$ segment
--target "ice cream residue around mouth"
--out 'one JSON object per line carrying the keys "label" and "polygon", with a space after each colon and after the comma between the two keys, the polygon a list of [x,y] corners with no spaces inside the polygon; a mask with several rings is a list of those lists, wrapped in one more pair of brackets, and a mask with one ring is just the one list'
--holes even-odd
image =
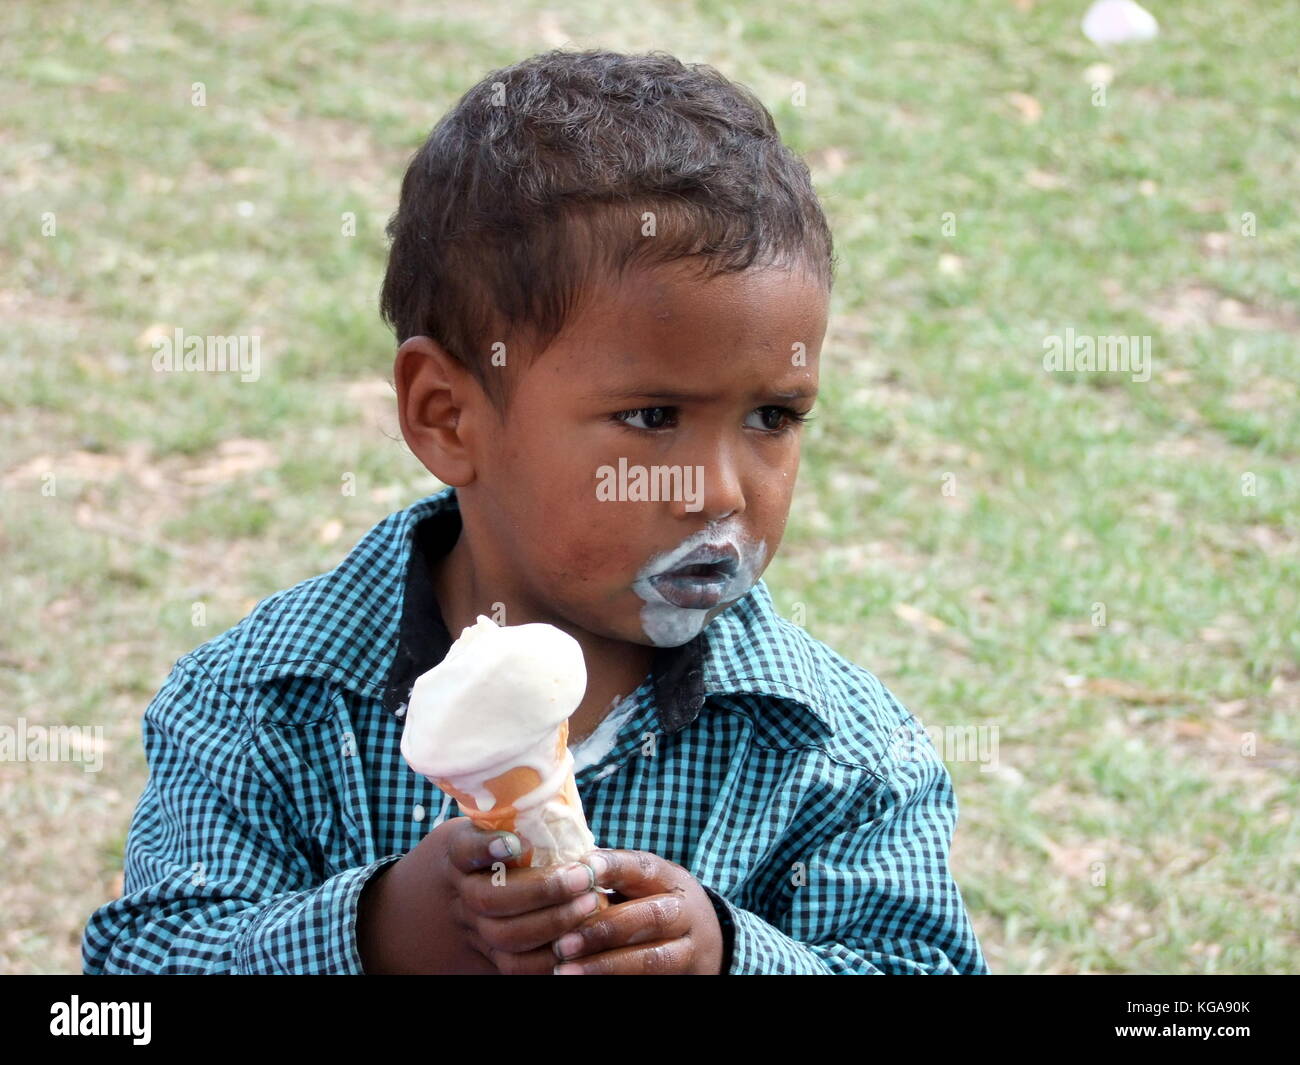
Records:
{"label": "ice cream residue around mouth", "polygon": [[722,602],[733,601],[747,593],[762,570],[767,551],[767,542],[743,536],[726,536],[718,529],[703,529],[689,537],[675,548],[660,553],[648,560],[638,573],[632,587],[644,603],[641,613],[642,630],[656,646],[680,646],[702,631],[709,611],[683,608],[667,601],[655,586],[655,578],[678,571],[690,556],[705,545],[723,544],[728,561],[721,569],[715,569],[715,575],[722,584]]}

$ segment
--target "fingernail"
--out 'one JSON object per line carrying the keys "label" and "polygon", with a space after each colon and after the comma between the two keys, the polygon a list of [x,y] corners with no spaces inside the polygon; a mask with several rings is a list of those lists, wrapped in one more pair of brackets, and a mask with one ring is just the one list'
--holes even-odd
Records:
{"label": "fingernail", "polygon": [[583,972],[582,966],[575,964],[565,964],[554,967],[553,972],[554,975],[581,975]]}
{"label": "fingernail", "polygon": [[558,957],[562,959],[569,955],[575,954],[580,950],[583,940],[579,933],[572,932],[565,935],[555,942],[554,949]]}
{"label": "fingernail", "polygon": [[582,857],[581,861],[590,866],[598,877],[604,873],[608,867],[608,863],[599,853],[594,851]]}
{"label": "fingernail", "polygon": [[564,875],[564,882],[569,889],[575,893],[591,890],[595,885],[595,877],[590,867],[584,864],[578,864],[567,870]]}
{"label": "fingernail", "polygon": [[506,833],[493,839],[489,845],[489,853],[496,858],[518,857],[522,851],[518,838],[512,834]]}

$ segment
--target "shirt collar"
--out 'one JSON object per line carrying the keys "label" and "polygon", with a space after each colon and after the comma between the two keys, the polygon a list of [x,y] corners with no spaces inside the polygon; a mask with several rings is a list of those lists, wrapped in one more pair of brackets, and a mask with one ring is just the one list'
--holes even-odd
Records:
{"label": "shirt collar", "polygon": [[[453,545],[462,525],[455,487],[448,487],[389,516],[373,528],[335,569],[264,600],[242,624],[245,639],[260,652],[249,656],[239,678],[249,684],[287,676],[317,677],[381,702],[387,712],[403,712],[413,680],[443,658],[452,641],[433,594],[430,564]],[[804,711],[823,727],[831,727],[831,707],[820,671],[806,640],[775,612],[766,585],[760,579],[749,593],[683,646],[657,649],[652,665],[653,683],[661,724],[670,735],[696,719],[709,694],[750,693],[778,698]]]}

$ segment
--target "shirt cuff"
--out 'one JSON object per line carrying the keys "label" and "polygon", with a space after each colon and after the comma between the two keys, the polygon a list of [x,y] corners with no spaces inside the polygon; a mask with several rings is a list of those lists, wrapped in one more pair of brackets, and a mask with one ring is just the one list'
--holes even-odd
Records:
{"label": "shirt cuff", "polygon": [[723,945],[723,957],[720,975],[730,974],[733,959],[735,931],[735,923],[731,915],[730,908],[723,898],[705,885],[701,885],[712,904],[716,913],[722,933]]}
{"label": "shirt cuff", "polygon": [[347,870],[328,879],[317,888],[284,896],[261,912],[242,937],[236,952],[234,974],[304,974],[365,975],[356,940],[357,911],[360,895],[369,880],[403,856],[393,853],[367,865]]}
{"label": "shirt cuff", "polygon": [[781,974],[804,975],[828,975],[828,968],[808,945],[795,940],[753,913],[733,905],[706,887],[706,891],[718,912],[727,944],[723,973],[735,975],[766,975]]}

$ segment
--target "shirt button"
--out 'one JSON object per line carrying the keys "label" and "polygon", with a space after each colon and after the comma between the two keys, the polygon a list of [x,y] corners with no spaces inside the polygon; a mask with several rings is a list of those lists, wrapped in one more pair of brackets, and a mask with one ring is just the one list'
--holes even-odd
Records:
{"label": "shirt button", "polygon": [[425,819],[426,813],[425,807],[421,804],[416,803],[413,809],[413,819],[417,822],[421,822]]}

